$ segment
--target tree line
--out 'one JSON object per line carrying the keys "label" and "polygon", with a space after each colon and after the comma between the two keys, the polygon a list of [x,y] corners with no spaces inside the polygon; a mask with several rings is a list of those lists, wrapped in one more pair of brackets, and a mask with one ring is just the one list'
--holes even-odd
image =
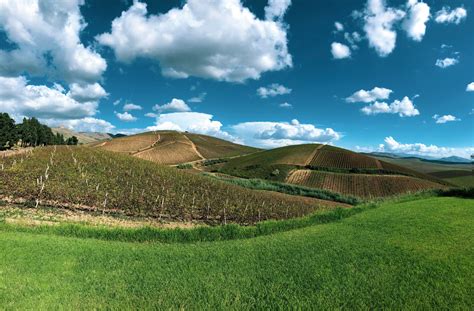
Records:
{"label": "tree line", "polygon": [[75,136],[65,139],[63,135],[58,133],[54,134],[52,130],[47,126],[42,124],[35,118],[24,118],[22,123],[16,125],[14,120],[10,117],[8,113],[0,113],[0,150],[4,150],[9,149],[16,145],[20,145],[22,147],[32,147],[48,145],[78,145],[78,138]]}

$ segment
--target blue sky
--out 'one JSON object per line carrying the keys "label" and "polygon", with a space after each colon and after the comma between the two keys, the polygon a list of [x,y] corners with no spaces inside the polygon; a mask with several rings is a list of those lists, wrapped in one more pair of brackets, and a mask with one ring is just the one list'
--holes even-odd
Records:
{"label": "blue sky", "polygon": [[31,0],[27,5],[12,0],[0,2],[0,110],[8,112],[18,119],[34,116],[53,126],[62,126],[81,131],[133,132],[160,129],[186,130],[213,135],[243,143],[264,147],[313,142],[329,143],[356,150],[400,152],[434,156],[462,155],[466,157],[474,152],[473,137],[474,67],[474,25],[472,1],[393,1],[371,0],[356,1],[250,0],[127,1],[69,0],[60,3],[50,0]]}

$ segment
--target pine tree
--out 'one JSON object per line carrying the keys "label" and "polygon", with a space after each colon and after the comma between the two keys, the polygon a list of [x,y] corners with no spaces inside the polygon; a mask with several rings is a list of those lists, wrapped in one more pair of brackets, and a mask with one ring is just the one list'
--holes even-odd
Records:
{"label": "pine tree", "polygon": [[18,137],[15,125],[15,121],[6,113],[0,113],[0,150],[9,149],[14,146],[17,142],[18,141]]}

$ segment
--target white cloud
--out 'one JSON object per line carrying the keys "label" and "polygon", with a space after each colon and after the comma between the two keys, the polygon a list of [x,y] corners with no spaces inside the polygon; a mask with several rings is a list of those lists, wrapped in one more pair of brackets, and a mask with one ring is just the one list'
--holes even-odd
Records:
{"label": "white cloud", "polygon": [[91,117],[86,117],[86,118],[70,120],[43,119],[40,121],[52,127],[63,127],[79,132],[92,132],[109,133],[114,132],[115,126],[107,121]]}
{"label": "white cloud", "polygon": [[146,3],[137,1],[126,11],[112,22],[112,32],[97,36],[97,40],[103,45],[111,47],[114,51],[117,59],[122,62],[130,62],[141,57],[159,61],[163,75],[176,78],[184,78],[194,76],[224,81],[242,82],[248,79],[259,79],[263,72],[280,70],[292,66],[292,59],[287,47],[287,26],[281,20],[291,1],[271,0],[266,9],[266,20],[260,20],[247,8],[243,6],[240,0],[189,0],[180,8],[175,8],[164,14],[156,15],[148,14]]}
{"label": "white cloud", "polygon": [[337,42],[333,42],[331,45],[331,52],[334,59],[340,59],[349,58],[351,55],[351,51],[349,47],[343,44]]}
{"label": "white cloud", "polygon": [[129,104],[125,104],[123,108],[124,111],[141,110],[142,110],[142,106],[131,103],[127,103]]}
{"label": "white cloud", "polygon": [[128,112],[121,113],[115,112],[116,117],[122,121],[127,122],[132,122],[137,120],[137,118],[133,116],[133,115]]}
{"label": "white cloud", "polygon": [[352,94],[350,97],[346,98],[346,101],[352,103],[358,102],[362,102],[366,103],[373,102],[377,100],[384,100],[389,98],[391,93],[393,92],[392,90],[385,88],[375,87],[371,90],[367,91],[362,89]]}
{"label": "white cloud", "polygon": [[425,35],[426,29],[426,24],[430,18],[430,7],[426,3],[415,0],[408,0],[407,6],[408,8],[408,13],[407,18],[403,21],[402,28],[406,31],[408,36],[412,39],[416,41],[421,41]]}
{"label": "white cloud", "polygon": [[427,145],[422,143],[406,144],[401,143],[395,140],[393,137],[390,136],[385,138],[385,144],[383,144],[379,147],[379,151],[384,151],[426,156],[434,157],[438,158],[442,157],[455,156],[460,156],[465,158],[469,158],[474,152],[474,147],[459,148],[445,147],[441,147],[434,145]]}
{"label": "white cloud", "polygon": [[153,110],[159,112],[157,113],[176,112],[189,112],[192,110],[191,109],[183,100],[179,99],[173,98],[171,102],[163,105],[154,105]]}
{"label": "white cloud", "polygon": [[379,56],[384,57],[390,54],[394,49],[396,45],[396,40],[397,34],[394,28],[396,23],[403,19],[406,13],[400,10],[392,8],[386,8],[384,0],[368,0],[366,7],[363,14],[364,22],[365,20],[364,30],[369,41],[369,45],[376,50]]}
{"label": "white cloud", "polygon": [[357,45],[362,39],[361,35],[357,32],[351,32],[353,33],[345,32],[344,35],[345,40],[351,45],[351,48],[355,50],[358,49],[358,45]]}
{"label": "white cloud", "polygon": [[459,121],[461,120],[452,115],[446,115],[440,116],[436,114],[433,117],[434,120],[436,120],[436,123],[439,124],[444,124],[448,122]]}
{"label": "white cloud", "polygon": [[279,107],[284,108],[292,108],[293,106],[287,102],[283,102],[285,103],[281,103],[279,106]]}
{"label": "white cloud", "polygon": [[261,87],[257,90],[257,94],[262,98],[274,97],[276,96],[290,94],[293,90],[282,85],[274,83],[266,87]]}
{"label": "white cloud", "polygon": [[64,94],[64,88],[56,86],[52,88],[42,85],[30,85],[25,77],[20,76],[15,78],[0,77],[0,106],[2,111],[10,114],[18,120],[25,116],[47,119],[76,119],[93,116],[97,111],[98,104],[96,101],[80,102],[73,98],[71,92]]}
{"label": "white cloud", "polygon": [[97,83],[91,84],[86,84],[72,83],[70,86],[70,91],[68,95],[79,102],[83,102],[98,101],[102,98],[106,98],[109,94],[105,91],[101,85]]}
{"label": "white cloud", "polygon": [[435,21],[438,23],[451,23],[458,24],[464,20],[467,16],[467,11],[463,7],[459,7],[452,10],[451,10],[449,6],[446,6],[436,13],[435,17]]}
{"label": "white cloud", "polygon": [[474,82],[472,82],[468,84],[466,88],[466,91],[469,92],[474,92]]}
{"label": "white cloud", "polygon": [[0,27],[5,33],[9,41],[15,46],[13,50],[0,50],[0,75],[7,76],[16,76],[27,72],[33,75],[46,75],[54,78],[57,77],[68,82],[92,83],[100,79],[107,66],[106,61],[90,47],[86,47],[81,43],[79,34],[86,26],[80,11],[80,6],[84,4],[83,0],[50,1],[33,0],[29,1],[3,0],[0,4]]}
{"label": "white cloud", "polygon": [[203,134],[222,138],[227,140],[236,141],[235,137],[222,130],[222,123],[218,121],[212,120],[214,115],[196,112],[176,112],[174,113],[162,114],[157,117],[156,124],[147,128],[150,131],[165,130],[188,131],[194,133]]}
{"label": "white cloud", "polygon": [[437,66],[444,69],[445,68],[455,65],[459,63],[459,60],[454,58],[446,58],[444,59],[437,59],[436,63],[434,64]]}
{"label": "white cloud", "polygon": [[413,103],[409,98],[405,96],[402,100],[396,100],[389,104],[382,102],[376,102],[373,104],[366,106],[361,109],[362,112],[367,115],[388,114],[397,114],[401,117],[410,117],[420,115],[419,111],[415,107]]}
{"label": "white cloud", "polygon": [[321,143],[328,143],[339,140],[342,135],[330,128],[320,129],[311,124],[300,124],[297,120],[293,120],[290,122],[245,122],[232,126],[233,132],[247,144],[260,147],[269,148],[295,144],[312,143],[320,142]]}
{"label": "white cloud", "polygon": [[336,29],[336,32],[339,32],[344,31],[344,27],[342,23],[336,21],[334,25]]}
{"label": "white cloud", "polygon": [[146,113],[145,116],[148,117],[152,118],[156,118],[160,115],[159,114],[153,113]]}
{"label": "white cloud", "polygon": [[268,4],[269,5],[265,7],[265,16],[267,20],[274,20],[281,21],[286,13],[286,12],[291,4],[291,0],[269,0]]}
{"label": "white cloud", "polygon": [[204,92],[195,97],[190,98],[188,101],[188,102],[193,103],[199,103],[203,102],[207,94],[208,93]]}

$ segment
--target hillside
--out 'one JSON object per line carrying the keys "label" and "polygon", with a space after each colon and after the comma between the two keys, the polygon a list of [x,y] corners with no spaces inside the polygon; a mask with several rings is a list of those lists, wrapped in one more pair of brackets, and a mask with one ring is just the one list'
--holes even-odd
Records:
{"label": "hillside", "polygon": [[233,222],[243,224],[253,223],[267,219],[281,219],[304,215],[319,210],[328,209],[343,205],[335,202],[262,191],[253,191],[195,174],[189,174],[178,169],[159,165],[123,154],[104,151],[96,148],[59,146],[34,149],[27,153],[0,159],[0,198],[16,201],[25,201],[30,205],[49,205],[83,210],[125,215],[152,217],[159,220],[178,221],[195,221],[213,224]]}
{"label": "hillside", "polygon": [[467,186],[474,187],[474,165],[469,163],[453,163],[427,160],[416,158],[390,158],[379,156],[377,156],[378,159],[397,165],[402,166],[421,173],[438,178],[458,186]]}
{"label": "hillside", "polygon": [[173,131],[159,131],[155,132],[149,132],[126,137],[116,138],[100,144],[95,147],[111,151],[129,154],[139,158],[166,165],[173,165],[201,160],[221,158],[238,156],[259,151],[258,149],[237,144],[220,139],[204,135],[177,132]]}
{"label": "hillside", "polygon": [[[0,221],[0,267],[3,288],[0,292],[1,304],[8,309],[144,309],[223,310],[272,309],[331,310],[347,309],[352,310],[472,310],[474,306],[473,286],[474,282],[474,214],[472,210],[473,199],[435,198],[394,203],[390,202],[336,222],[309,225],[305,227],[251,239],[198,243],[155,243],[152,238],[159,232],[149,229],[125,229],[55,226],[22,226]],[[199,235],[203,228],[186,231],[189,236]],[[152,239],[143,243],[133,241],[144,238]],[[169,229],[169,236],[181,234]],[[128,236],[132,241],[125,242]]]}
{"label": "hillside", "polygon": [[66,139],[75,136],[79,139],[79,144],[88,144],[100,141],[111,139],[113,137],[110,135],[105,133],[91,132],[76,132],[68,129],[66,128],[60,127],[58,128],[52,128],[52,130],[54,134],[58,133],[63,135],[65,140]]}
{"label": "hillside", "polygon": [[305,145],[289,146],[260,152],[230,160],[220,168],[220,172],[230,175],[248,178],[258,178],[267,179],[336,191],[340,193],[364,197],[373,197],[386,196],[434,188],[444,188],[447,183],[436,177],[424,174],[413,170],[358,153],[328,145],[309,144]]}

